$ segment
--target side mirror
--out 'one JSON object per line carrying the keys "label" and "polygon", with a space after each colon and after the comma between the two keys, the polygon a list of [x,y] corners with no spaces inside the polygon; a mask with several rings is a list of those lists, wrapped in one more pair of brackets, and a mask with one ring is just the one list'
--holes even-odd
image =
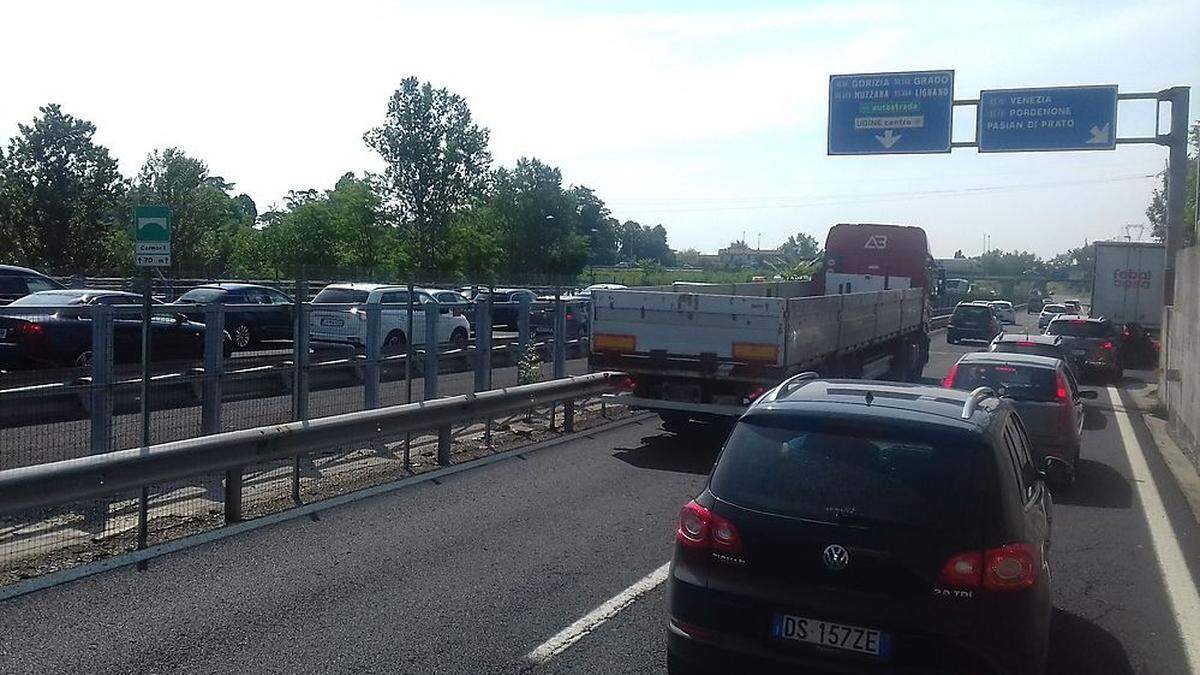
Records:
{"label": "side mirror", "polygon": [[1080,390],[1079,393],[1080,398],[1085,399],[1094,400],[1098,398],[1098,392],[1094,390]]}
{"label": "side mirror", "polygon": [[1070,483],[1072,476],[1072,470],[1069,464],[1065,461],[1057,457],[1049,456],[1044,460],[1042,469],[1038,472],[1043,481],[1055,485],[1064,485]]}

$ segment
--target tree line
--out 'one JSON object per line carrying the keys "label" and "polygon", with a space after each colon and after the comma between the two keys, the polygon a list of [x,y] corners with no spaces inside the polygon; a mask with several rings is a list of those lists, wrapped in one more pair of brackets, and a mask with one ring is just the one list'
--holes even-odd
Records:
{"label": "tree line", "polygon": [[124,177],[108,149],[94,141],[96,126],[49,103],[0,150],[0,262],[32,266],[58,273],[130,273],[133,269],[132,212],[138,204],[164,204],[172,210],[172,259],[176,273],[213,276],[296,275],[306,271],[353,269],[362,274],[411,274],[475,280],[576,276],[586,265],[611,265],[619,262],[675,264],[664,227],[617,220],[595,190],[582,185],[565,185],[560,170],[536,158],[521,158],[511,167],[493,166],[487,129],[474,122],[465,98],[409,76],[390,97],[382,124],[366,132],[362,140],[385,160],[382,173],[345,172],[330,189],[292,189],[278,206],[264,211],[230,179],[213,173],[203,160],[177,147],[153,151],[133,178]]}

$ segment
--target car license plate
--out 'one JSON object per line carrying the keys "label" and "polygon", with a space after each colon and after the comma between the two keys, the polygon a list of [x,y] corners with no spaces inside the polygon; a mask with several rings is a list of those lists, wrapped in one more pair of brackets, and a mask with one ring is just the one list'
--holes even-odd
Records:
{"label": "car license plate", "polygon": [[1087,355],[1087,350],[1082,348],[1078,349],[1072,349],[1071,352],[1073,356],[1079,356],[1081,357]]}
{"label": "car license plate", "polygon": [[342,318],[334,317],[322,317],[320,320],[320,325],[328,327],[344,327],[344,321]]}
{"label": "car license plate", "polygon": [[772,637],[780,639],[796,641],[876,656],[887,656],[890,651],[890,640],[888,635],[881,631],[791,615],[775,615],[772,625]]}

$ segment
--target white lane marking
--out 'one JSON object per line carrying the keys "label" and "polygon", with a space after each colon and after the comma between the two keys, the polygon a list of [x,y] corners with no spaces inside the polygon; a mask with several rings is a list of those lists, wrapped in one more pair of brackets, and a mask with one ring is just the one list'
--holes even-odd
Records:
{"label": "white lane marking", "polygon": [[[1132,475],[1148,526],[1168,598],[1177,624],[1191,674],[1200,673],[1200,595],[1190,573],[1141,447],[1134,432],[1129,412],[1115,410],[1114,413],[1131,470]],[[1107,390],[1114,409],[1120,401],[1118,390],[1110,385]]]}
{"label": "white lane marking", "polygon": [[536,663],[544,663],[556,655],[561,653],[579,640],[627,607],[640,597],[658,586],[666,580],[670,564],[669,561],[591,611],[531,651],[525,658]]}

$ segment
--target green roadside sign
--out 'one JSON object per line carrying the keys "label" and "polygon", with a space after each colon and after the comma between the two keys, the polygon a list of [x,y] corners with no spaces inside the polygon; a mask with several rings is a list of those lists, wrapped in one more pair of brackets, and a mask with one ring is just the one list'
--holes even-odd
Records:
{"label": "green roadside sign", "polygon": [[171,263],[171,241],[170,212],[168,207],[160,205],[140,205],[135,208],[134,220],[135,248],[134,252],[136,265],[140,267],[169,267]]}

